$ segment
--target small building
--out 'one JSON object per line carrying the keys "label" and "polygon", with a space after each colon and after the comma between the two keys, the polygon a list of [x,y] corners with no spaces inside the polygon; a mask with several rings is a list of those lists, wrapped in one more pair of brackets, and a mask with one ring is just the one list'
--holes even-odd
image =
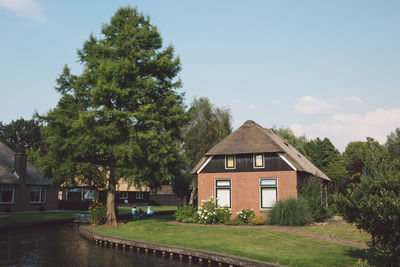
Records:
{"label": "small building", "polygon": [[57,189],[52,184],[51,179],[44,177],[37,168],[27,162],[27,156],[23,153],[16,153],[2,142],[0,142],[0,212],[9,211],[26,211],[49,210],[53,210],[57,209]]}
{"label": "small building", "polygon": [[257,213],[270,209],[277,200],[298,196],[298,185],[306,178],[310,176],[319,177],[321,182],[325,187],[325,197],[326,195],[326,186],[330,179],[303,155],[286,141],[277,135],[272,130],[264,128],[253,121],[249,120],[208,151],[192,170],[192,174],[198,175],[198,205],[201,206],[201,201],[212,197],[216,198],[219,206],[226,206],[232,209],[232,215],[244,208],[251,208]]}

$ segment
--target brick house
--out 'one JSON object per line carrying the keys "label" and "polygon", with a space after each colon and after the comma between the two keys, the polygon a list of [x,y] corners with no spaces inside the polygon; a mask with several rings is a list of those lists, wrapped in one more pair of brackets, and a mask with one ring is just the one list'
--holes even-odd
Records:
{"label": "brick house", "polygon": [[0,212],[9,211],[34,211],[46,209],[47,210],[53,210],[57,209],[57,189],[52,184],[51,179],[45,178],[36,167],[27,162],[27,156],[23,153],[16,153],[0,141]]}
{"label": "brick house", "polygon": [[312,176],[319,177],[326,195],[326,186],[330,179],[304,156],[286,141],[269,129],[264,128],[253,121],[246,121],[243,125],[209,150],[193,169],[191,173],[198,175],[198,205],[201,206],[201,200],[207,199],[211,196],[217,199],[218,205],[231,207],[232,215],[244,208],[251,208],[257,213],[267,210],[278,200],[298,196],[298,184],[307,177]]}

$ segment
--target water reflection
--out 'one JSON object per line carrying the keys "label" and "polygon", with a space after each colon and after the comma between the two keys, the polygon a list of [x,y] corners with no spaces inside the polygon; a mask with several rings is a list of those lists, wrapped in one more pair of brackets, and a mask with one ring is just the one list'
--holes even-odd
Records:
{"label": "water reflection", "polygon": [[25,228],[16,230],[0,231],[0,266],[94,266],[179,266],[191,266],[191,264],[174,260],[163,259],[159,257],[111,249],[97,246],[80,237],[77,230],[77,225],[71,224],[60,225]]}

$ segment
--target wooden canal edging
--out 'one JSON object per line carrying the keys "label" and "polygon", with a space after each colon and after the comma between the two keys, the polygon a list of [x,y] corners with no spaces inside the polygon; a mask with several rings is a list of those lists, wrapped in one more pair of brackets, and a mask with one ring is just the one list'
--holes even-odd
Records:
{"label": "wooden canal edging", "polygon": [[79,232],[82,237],[87,239],[96,245],[110,248],[119,249],[126,251],[156,255],[160,255],[163,257],[167,257],[171,259],[182,260],[195,263],[221,266],[228,266],[232,267],[235,266],[274,267],[283,266],[281,265],[255,260],[222,253],[196,249],[168,245],[124,238],[107,236],[96,232],[90,229],[86,226],[79,226]]}

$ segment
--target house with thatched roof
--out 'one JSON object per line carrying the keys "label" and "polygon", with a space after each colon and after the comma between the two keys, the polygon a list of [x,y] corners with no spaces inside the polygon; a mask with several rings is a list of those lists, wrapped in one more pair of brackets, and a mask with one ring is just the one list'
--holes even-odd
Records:
{"label": "house with thatched roof", "polygon": [[267,210],[278,200],[298,196],[298,185],[304,179],[310,176],[319,177],[326,194],[326,185],[331,179],[320,170],[303,155],[286,141],[269,129],[264,128],[250,119],[228,136],[209,150],[193,169],[191,173],[198,176],[198,202],[200,207],[201,201],[212,197],[217,198],[218,205],[231,207],[233,214],[245,208],[253,209],[257,213]]}
{"label": "house with thatched roof", "polygon": [[2,142],[0,142],[0,212],[7,211],[23,211],[52,210],[57,209],[57,189],[52,184],[51,179],[44,177],[37,168],[36,168],[27,161],[27,156],[23,153],[16,153]]}

